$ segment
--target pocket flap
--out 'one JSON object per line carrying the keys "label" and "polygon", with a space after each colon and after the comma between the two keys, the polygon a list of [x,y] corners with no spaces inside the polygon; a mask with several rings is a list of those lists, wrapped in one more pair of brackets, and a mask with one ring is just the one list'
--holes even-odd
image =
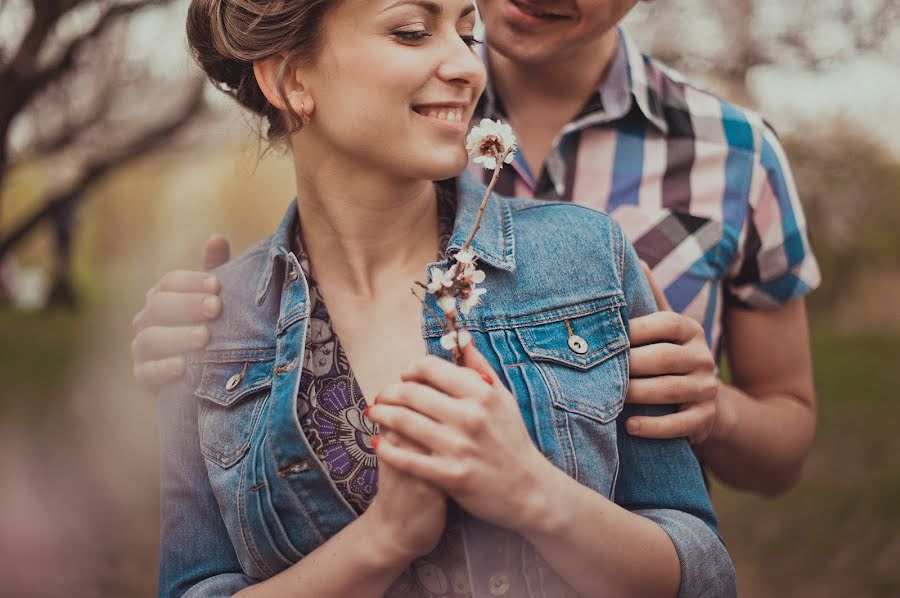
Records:
{"label": "pocket flap", "polygon": [[576,369],[587,370],[627,348],[628,340],[620,311],[622,304],[612,303],[599,311],[589,314],[537,325],[518,328],[516,330],[525,351],[532,359],[559,363]]}
{"label": "pocket flap", "polygon": [[235,404],[251,394],[272,385],[274,359],[261,361],[237,361],[224,363],[212,362],[206,363],[203,367],[200,382],[196,390],[196,395],[225,407]]}

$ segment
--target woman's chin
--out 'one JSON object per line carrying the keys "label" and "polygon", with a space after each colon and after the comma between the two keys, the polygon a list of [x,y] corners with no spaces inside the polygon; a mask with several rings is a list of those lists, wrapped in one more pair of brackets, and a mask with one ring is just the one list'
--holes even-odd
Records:
{"label": "woman's chin", "polygon": [[460,148],[460,151],[436,152],[430,155],[431,159],[427,165],[423,164],[423,171],[427,171],[428,175],[421,178],[432,180],[444,180],[458,176],[466,167],[468,163],[468,157],[464,149]]}

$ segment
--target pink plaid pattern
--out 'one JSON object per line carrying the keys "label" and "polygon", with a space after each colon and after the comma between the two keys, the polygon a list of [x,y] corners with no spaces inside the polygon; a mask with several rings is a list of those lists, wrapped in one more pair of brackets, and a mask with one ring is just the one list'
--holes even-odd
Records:
{"label": "pink plaid pattern", "polygon": [[[541,173],[531,173],[522,158],[503,170],[496,190],[501,194],[575,202],[607,212],[620,223],[641,258],[649,264],[673,308],[703,324],[708,343],[718,357],[721,349],[721,314],[725,303],[747,309],[774,308],[806,294],[820,284],[819,268],[810,247],[804,215],[783,149],[771,128],[756,114],[728,103],[687,83],[682,76],[639,52],[621,29],[619,52],[600,87],[578,116],[561,131]],[[504,107],[489,87],[482,99],[475,117],[504,118]],[[476,166],[471,171],[486,181],[491,174]]]}

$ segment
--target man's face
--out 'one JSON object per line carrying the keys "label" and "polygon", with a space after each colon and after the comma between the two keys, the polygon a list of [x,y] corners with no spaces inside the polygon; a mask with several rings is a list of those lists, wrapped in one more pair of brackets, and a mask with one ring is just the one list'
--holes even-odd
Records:
{"label": "man's face", "polygon": [[614,29],[620,20],[636,5],[639,0],[477,0],[479,11],[485,25],[486,37],[491,48],[510,60],[535,65],[573,57],[583,53],[600,44]]}

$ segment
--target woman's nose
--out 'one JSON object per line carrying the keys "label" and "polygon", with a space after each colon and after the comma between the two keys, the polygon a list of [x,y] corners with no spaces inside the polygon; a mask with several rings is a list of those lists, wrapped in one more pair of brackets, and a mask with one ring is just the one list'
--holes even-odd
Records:
{"label": "woman's nose", "polygon": [[457,43],[453,43],[452,50],[441,64],[438,70],[438,76],[443,80],[474,87],[480,92],[485,83],[486,75],[484,63],[474,50],[460,38],[457,38]]}

